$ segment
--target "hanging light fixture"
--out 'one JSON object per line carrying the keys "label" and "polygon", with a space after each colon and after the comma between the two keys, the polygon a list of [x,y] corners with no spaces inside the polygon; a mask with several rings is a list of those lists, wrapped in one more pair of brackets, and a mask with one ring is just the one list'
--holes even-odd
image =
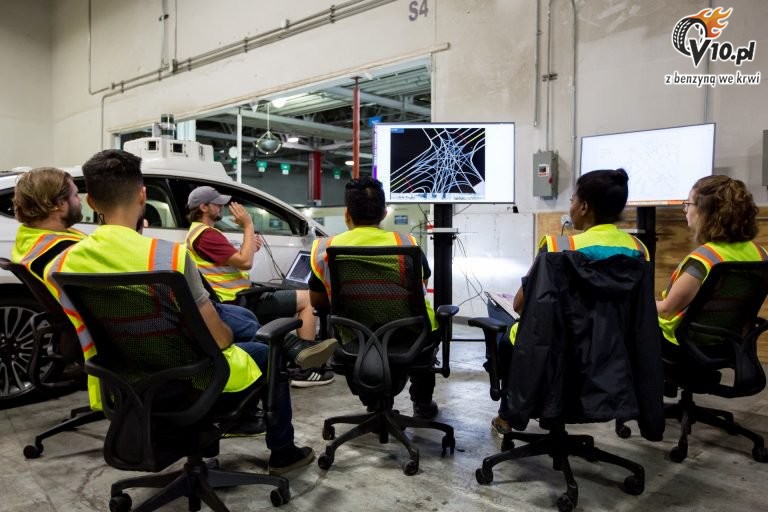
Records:
{"label": "hanging light fixture", "polygon": [[267,131],[254,142],[255,147],[262,153],[266,155],[273,155],[281,148],[282,144],[281,140],[271,132],[270,128],[269,113],[270,104],[268,101],[267,106]]}

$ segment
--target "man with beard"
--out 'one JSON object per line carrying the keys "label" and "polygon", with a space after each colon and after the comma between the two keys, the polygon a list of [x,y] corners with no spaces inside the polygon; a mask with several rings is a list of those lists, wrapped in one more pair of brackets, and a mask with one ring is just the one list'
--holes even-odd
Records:
{"label": "man with beard", "polygon": [[[231,200],[231,196],[221,194],[212,186],[199,186],[190,193],[187,204],[190,226],[186,239],[186,243],[189,254],[222,303],[215,305],[220,315],[238,337],[258,328],[257,318],[259,323],[266,323],[272,319],[297,315],[303,323],[296,333],[300,338],[307,341],[315,339],[316,322],[307,290],[280,290],[262,293],[252,307],[255,318],[249,318],[241,314],[234,315],[230,309],[224,309],[236,301],[237,292],[251,288],[251,283],[248,271],[253,267],[254,255],[262,245],[261,237],[254,232],[253,220],[247,210],[240,204]],[[334,378],[333,373],[321,366],[314,368],[290,368],[291,384],[295,387],[306,387],[330,384]],[[243,229],[243,239],[239,249],[232,245],[222,232],[215,228],[215,223],[222,219],[222,211],[226,205],[235,223]]]}
{"label": "man with beard", "polygon": [[31,170],[19,176],[15,187],[13,201],[16,219],[22,223],[18,230],[11,256],[11,260],[26,267],[35,277],[43,281],[43,272],[46,265],[66,248],[85,238],[85,234],[70,227],[82,220],[81,203],[77,188],[69,174],[59,169],[48,167],[44,167]]}

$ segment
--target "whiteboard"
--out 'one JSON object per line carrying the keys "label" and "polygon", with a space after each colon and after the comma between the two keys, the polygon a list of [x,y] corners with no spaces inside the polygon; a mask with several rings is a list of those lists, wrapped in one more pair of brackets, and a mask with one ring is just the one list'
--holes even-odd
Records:
{"label": "whiteboard", "polygon": [[623,168],[629,175],[629,193],[628,202],[637,205],[649,205],[678,204],[687,199],[691,187],[698,179],[712,174],[713,167],[715,123],[622,133],[582,137],[580,174],[595,170]]}

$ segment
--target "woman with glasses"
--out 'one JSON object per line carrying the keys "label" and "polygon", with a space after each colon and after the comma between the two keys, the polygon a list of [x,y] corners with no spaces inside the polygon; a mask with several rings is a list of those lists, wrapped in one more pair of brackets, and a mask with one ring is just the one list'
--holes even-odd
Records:
{"label": "woman with glasses", "polygon": [[757,218],[758,209],[751,194],[742,181],[719,175],[700,178],[693,186],[683,206],[688,226],[692,231],[694,239],[701,245],[684,258],[672,275],[669,284],[662,293],[662,300],[656,302],[661,330],[668,343],[664,344],[665,354],[674,357],[679,345],[674,332],[684,316],[686,309],[697,293],[712,267],[720,261],[758,261],[768,259],[767,251],[753,241],[757,233]]}

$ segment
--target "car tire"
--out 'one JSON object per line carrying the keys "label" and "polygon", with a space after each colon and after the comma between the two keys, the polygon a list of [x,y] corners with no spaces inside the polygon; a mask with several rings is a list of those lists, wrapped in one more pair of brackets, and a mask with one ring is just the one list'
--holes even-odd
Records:
{"label": "car tire", "polygon": [[[28,377],[28,368],[34,346],[34,336],[31,319],[36,314],[42,311],[42,306],[30,296],[23,293],[6,294],[5,289],[0,300],[0,408],[11,406],[34,391],[34,386]],[[52,378],[54,373],[60,370],[53,363],[48,363],[41,368],[41,378],[46,381]]]}

